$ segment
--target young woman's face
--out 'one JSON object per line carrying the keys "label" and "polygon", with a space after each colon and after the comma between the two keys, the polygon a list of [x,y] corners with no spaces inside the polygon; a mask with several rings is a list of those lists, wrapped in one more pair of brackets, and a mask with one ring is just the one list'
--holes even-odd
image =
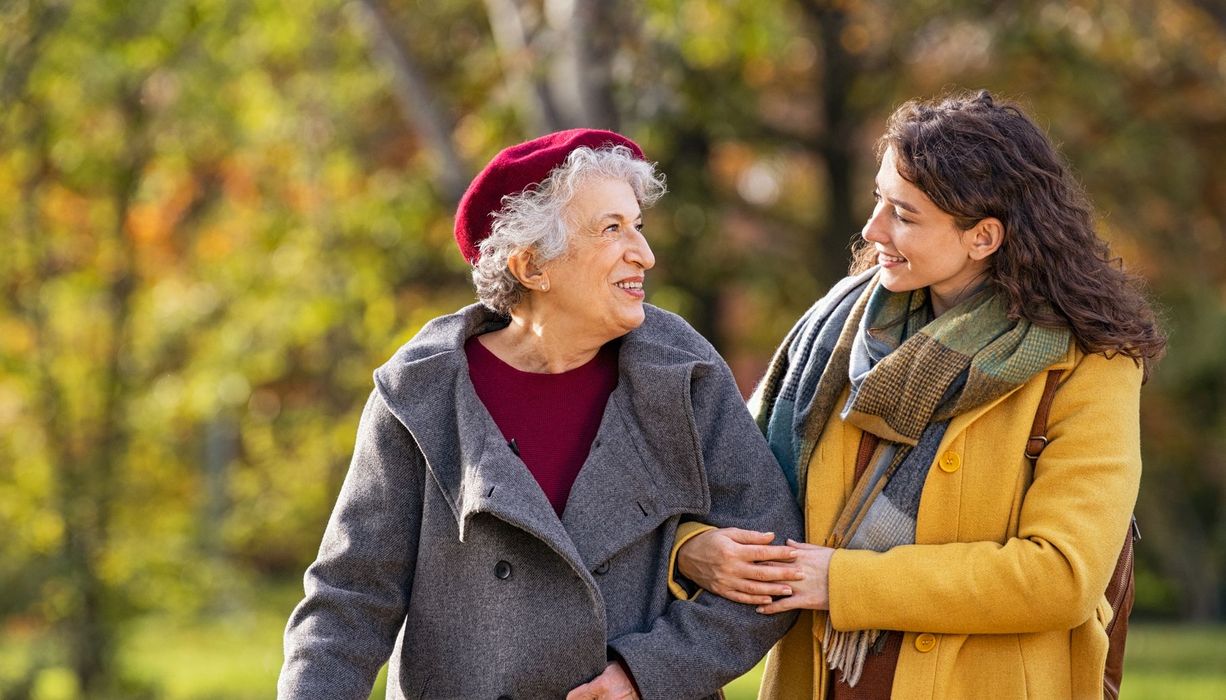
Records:
{"label": "young woman's face", "polygon": [[877,250],[877,261],[881,266],[881,282],[890,291],[901,292],[929,287],[935,313],[939,314],[951,307],[973,288],[987,269],[987,257],[973,256],[973,232],[960,230],[951,215],[939,209],[925,193],[898,173],[893,148],[885,150],[876,180],[875,207],[860,235]]}

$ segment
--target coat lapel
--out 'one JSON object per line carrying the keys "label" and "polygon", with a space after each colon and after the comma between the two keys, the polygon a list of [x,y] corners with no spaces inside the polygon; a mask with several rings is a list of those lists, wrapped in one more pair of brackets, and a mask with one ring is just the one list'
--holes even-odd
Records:
{"label": "coat lapel", "polygon": [[490,422],[482,450],[476,454],[462,481],[463,496],[459,508],[460,537],[462,541],[473,517],[479,514],[488,514],[529,533],[548,544],[572,564],[576,570],[585,570],[583,560],[541,488],[523,463],[501,439],[501,434],[487,414],[483,417]]}
{"label": "coat lapel", "polygon": [[670,517],[680,514],[704,515],[711,507],[690,397],[693,372],[706,370],[699,358],[654,341],[648,328],[640,328],[624,337],[619,354],[619,384],[608,401],[598,434],[590,453],[571,490],[563,518],[564,525],[589,567],[602,563]]}

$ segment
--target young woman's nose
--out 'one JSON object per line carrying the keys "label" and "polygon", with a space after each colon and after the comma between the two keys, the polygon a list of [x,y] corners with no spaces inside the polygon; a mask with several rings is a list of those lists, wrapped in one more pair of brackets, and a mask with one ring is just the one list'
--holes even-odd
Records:
{"label": "young woman's nose", "polygon": [[861,233],[863,239],[870,242],[883,243],[889,240],[885,232],[884,220],[887,214],[887,208],[883,203],[878,202],[869,218],[863,227]]}

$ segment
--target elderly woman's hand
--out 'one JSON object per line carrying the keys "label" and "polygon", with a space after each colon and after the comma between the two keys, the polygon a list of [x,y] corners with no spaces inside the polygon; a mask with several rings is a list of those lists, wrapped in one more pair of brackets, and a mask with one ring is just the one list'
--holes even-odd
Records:
{"label": "elderly woman's hand", "polygon": [[708,531],[696,536],[681,546],[677,555],[677,566],[680,573],[704,589],[735,602],[757,605],[772,603],[772,596],[791,596],[793,591],[787,582],[801,580],[801,570],[789,565],[797,556],[797,547],[771,545],[773,534],[735,528],[722,528]]}
{"label": "elderly woman's hand", "polygon": [[621,663],[616,660],[608,664],[603,672],[593,680],[570,691],[565,700],[639,700],[640,696],[632,679]]}
{"label": "elderly woman's hand", "polygon": [[793,593],[757,608],[758,613],[769,614],[798,609],[829,610],[829,568],[834,549],[790,540],[786,543],[797,550],[795,565],[802,574],[800,579],[792,583]]}

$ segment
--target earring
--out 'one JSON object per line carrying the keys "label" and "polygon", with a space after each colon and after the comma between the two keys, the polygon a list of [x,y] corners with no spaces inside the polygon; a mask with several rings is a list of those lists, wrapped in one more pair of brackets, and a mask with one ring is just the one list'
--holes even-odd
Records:
{"label": "earring", "polygon": [[542,291],[548,291],[549,287],[549,286],[548,282],[543,282],[540,287]]}

